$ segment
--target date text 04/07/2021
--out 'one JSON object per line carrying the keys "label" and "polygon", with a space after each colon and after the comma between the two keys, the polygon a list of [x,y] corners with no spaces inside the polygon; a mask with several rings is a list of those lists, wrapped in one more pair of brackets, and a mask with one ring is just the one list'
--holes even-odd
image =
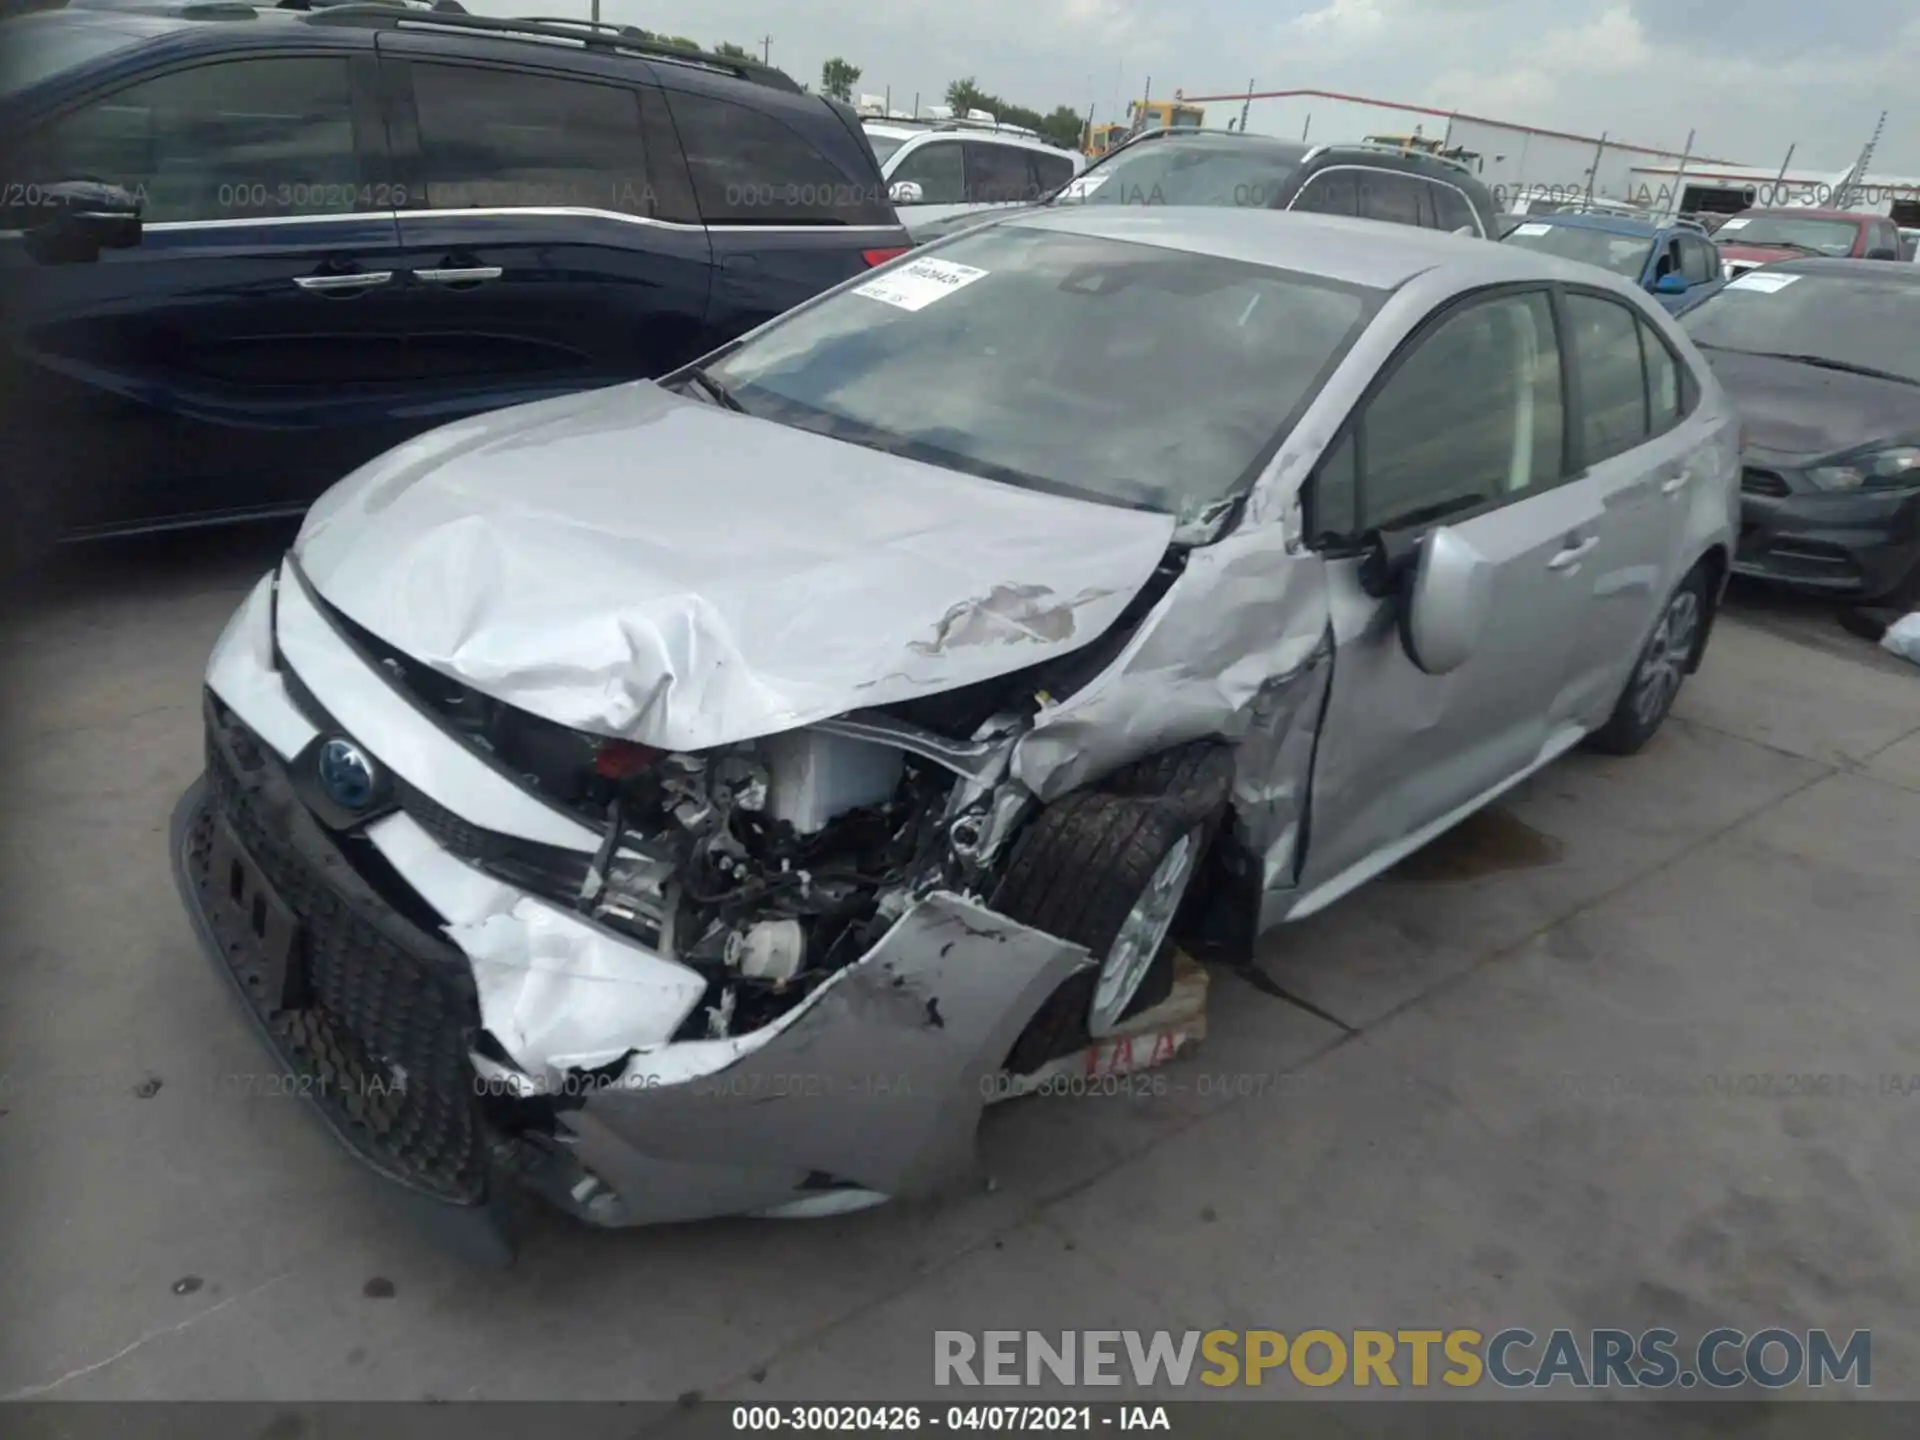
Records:
{"label": "date text 04/07/2021", "polygon": [[791,1433],[801,1432],[870,1434],[932,1430],[989,1433],[1089,1433],[1097,1430],[1170,1431],[1173,1427],[1163,1405],[956,1405],[943,1407],[905,1404],[897,1405],[745,1405],[732,1407],[731,1427],[735,1432]]}

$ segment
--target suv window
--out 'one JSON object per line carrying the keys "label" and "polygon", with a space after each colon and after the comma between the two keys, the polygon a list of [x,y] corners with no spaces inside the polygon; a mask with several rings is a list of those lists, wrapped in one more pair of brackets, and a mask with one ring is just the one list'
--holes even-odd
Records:
{"label": "suv window", "polygon": [[702,216],[709,223],[889,226],[898,223],[875,177],[847,174],[809,139],[775,115],[714,97],[676,90],[669,91],[669,105],[682,140]]}
{"label": "suv window", "polygon": [[1423,222],[1423,199],[1424,183],[1415,177],[1395,172],[1362,167],[1359,172],[1360,190],[1359,213],[1364,218],[1420,227]]}
{"label": "suv window", "polygon": [[1296,195],[1289,208],[1306,212],[1356,217],[1359,212],[1358,174],[1350,168],[1336,168],[1318,172],[1311,176]]}
{"label": "suv window", "polygon": [[[1557,483],[1562,473],[1563,395],[1552,310],[1544,293],[1535,292],[1480,300],[1448,316],[1403,359],[1359,417],[1359,526],[1370,530],[1413,522],[1436,507],[1457,504],[1462,508]],[[1338,515],[1341,503],[1331,494],[1318,514]]]}
{"label": "suv window", "polygon": [[1475,211],[1462,192],[1453,186],[1429,181],[1428,188],[1435,207],[1436,228],[1450,232],[1464,229],[1477,236],[1482,234],[1481,224]]}
{"label": "suv window", "polygon": [[1034,184],[1025,149],[980,141],[968,141],[963,144],[966,166],[966,200],[970,203],[1015,203],[1035,199]]}
{"label": "suv window", "polygon": [[907,153],[890,176],[890,183],[912,182],[920,185],[922,191],[921,204],[961,204],[967,199],[964,166],[959,141],[937,140],[923,145]]}
{"label": "suv window", "polygon": [[394,200],[384,187],[366,185],[355,144],[350,71],[345,57],[276,57],[214,63],[140,82],[60,117],[26,140],[15,166],[24,181],[36,184],[91,177],[121,185],[144,199],[144,219],[153,223],[241,219],[390,209]]}
{"label": "suv window", "polygon": [[1691,284],[1708,283],[1718,278],[1718,265],[1713,248],[1709,243],[1695,236],[1683,235],[1679,237],[1682,261],[1682,274]]}
{"label": "suv window", "polygon": [[1075,171],[1073,162],[1069,158],[1030,151],[1028,155],[1033,169],[1036,184],[1042,193],[1048,193],[1065,185],[1073,179]]}
{"label": "suv window", "polygon": [[1592,465],[1621,454],[1646,440],[1649,434],[1647,389],[1639,337],[1642,325],[1637,315],[1624,304],[1592,295],[1570,294],[1567,300],[1572,345],[1578,360],[1582,397],[1584,459]]}
{"label": "suv window", "polygon": [[572,206],[646,216],[655,214],[646,173],[638,95],[625,87],[513,71],[415,61],[411,67],[417,111],[426,207],[436,209]]}

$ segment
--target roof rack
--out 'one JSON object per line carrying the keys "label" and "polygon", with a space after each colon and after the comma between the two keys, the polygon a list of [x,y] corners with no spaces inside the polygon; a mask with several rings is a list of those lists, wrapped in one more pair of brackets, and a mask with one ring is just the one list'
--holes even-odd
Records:
{"label": "roof rack", "polygon": [[1462,160],[1420,147],[1395,145],[1369,140],[1342,142],[1331,142],[1322,149],[1358,149],[1381,153],[1426,158],[1451,166],[1470,174],[1475,173],[1473,166]]}
{"label": "roof rack", "polygon": [[293,0],[313,8],[309,23],[401,27],[429,27],[521,38],[568,41],[588,49],[633,55],[721,74],[795,94],[805,93],[803,87],[782,71],[757,63],[669,45],[647,37],[636,28],[561,17],[528,17],[505,19],[440,8],[445,0],[422,9],[408,8],[409,0],[318,0]]}
{"label": "roof rack", "polygon": [[312,12],[335,8],[344,4],[377,4],[390,8],[406,9],[410,8],[437,13],[467,14],[465,7],[456,0],[274,0],[271,8],[300,12]]}

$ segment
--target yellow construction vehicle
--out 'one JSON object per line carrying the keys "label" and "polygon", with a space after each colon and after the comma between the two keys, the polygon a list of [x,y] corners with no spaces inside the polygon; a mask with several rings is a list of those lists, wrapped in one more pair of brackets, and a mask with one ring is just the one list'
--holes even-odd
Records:
{"label": "yellow construction vehicle", "polygon": [[1205,117],[1204,107],[1184,103],[1176,97],[1173,101],[1138,100],[1128,103],[1128,120],[1089,127],[1083,151],[1091,159],[1097,159],[1115,148],[1129,136],[1142,131],[1166,128],[1203,128]]}

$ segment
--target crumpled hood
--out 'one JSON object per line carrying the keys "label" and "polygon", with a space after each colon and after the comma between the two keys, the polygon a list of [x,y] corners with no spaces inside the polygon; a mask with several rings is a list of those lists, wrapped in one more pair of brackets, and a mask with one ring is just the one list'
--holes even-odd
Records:
{"label": "crumpled hood", "polygon": [[1920,432],[1920,388],[1791,361],[1706,348],[1709,365],[1742,416],[1750,449],[1786,458],[1822,459],[1876,442],[1909,441]]}
{"label": "crumpled hood", "polygon": [[1162,558],[1173,533],[1173,518],[1026,491],[754,419],[639,382],[492,413],[426,433],[357,471],[315,504],[296,544],[296,558],[315,590],[347,616],[407,654],[481,692],[568,726],[677,751],[704,749],[991,678],[1079,648],[1110,627]]}

